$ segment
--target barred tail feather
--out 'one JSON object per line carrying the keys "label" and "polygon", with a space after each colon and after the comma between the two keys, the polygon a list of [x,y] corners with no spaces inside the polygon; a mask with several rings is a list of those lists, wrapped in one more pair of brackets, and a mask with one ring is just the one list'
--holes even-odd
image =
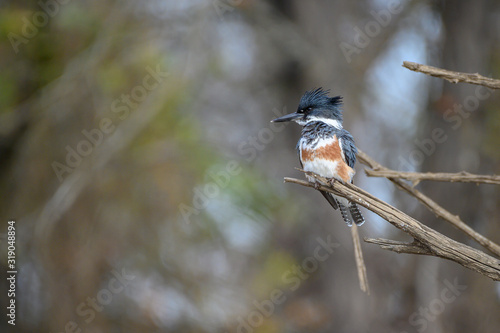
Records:
{"label": "barred tail feather", "polygon": [[348,226],[352,226],[352,222],[349,217],[348,210],[347,212],[347,207],[338,201],[337,202],[337,203],[339,207],[341,214],[344,220]]}
{"label": "barred tail feather", "polygon": [[357,226],[361,226],[365,221],[357,205],[356,204],[351,202],[349,206],[349,210],[354,221]]}

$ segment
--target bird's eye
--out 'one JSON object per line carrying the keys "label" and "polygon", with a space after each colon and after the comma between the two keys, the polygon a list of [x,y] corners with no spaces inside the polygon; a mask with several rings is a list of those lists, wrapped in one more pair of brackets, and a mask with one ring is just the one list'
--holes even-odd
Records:
{"label": "bird's eye", "polygon": [[302,109],[300,110],[298,110],[297,113],[304,113],[304,110]]}
{"label": "bird's eye", "polygon": [[309,107],[305,110],[308,112],[309,112],[313,109],[310,107]]}

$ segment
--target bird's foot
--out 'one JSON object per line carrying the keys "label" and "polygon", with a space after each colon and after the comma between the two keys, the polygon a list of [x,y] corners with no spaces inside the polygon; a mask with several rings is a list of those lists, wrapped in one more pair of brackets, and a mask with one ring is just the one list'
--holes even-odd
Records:
{"label": "bird's foot", "polygon": [[330,178],[329,180],[329,184],[332,186],[334,186],[335,182],[338,182],[342,184],[346,184],[345,181],[344,181],[341,179],[334,178]]}

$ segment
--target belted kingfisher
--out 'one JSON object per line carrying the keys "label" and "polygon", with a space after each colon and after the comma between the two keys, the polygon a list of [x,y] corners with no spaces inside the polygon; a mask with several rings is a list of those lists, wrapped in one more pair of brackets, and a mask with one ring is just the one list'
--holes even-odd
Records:
{"label": "belted kingfisher", "polygon": [[[293,121],[303,126],[301,137],[296,146],[302,168],[306,171],[310,171],[326,178],[334,178],[343,182],[351,182],[355,173],[354,167],[356,160],[357,149],[352,136],[342,125],[342,96],[328,97],[329,90],[318,89],[308,91],[302,96],[296,112],[272,120],[272,122],[280,122]],[[348,226],[353,226],[348,214],[348,209],[356,225],[364,224],[364,219],[356,204],[346,199],[321,190],[322,194],[334,209],[339,208],[343,218]],[[312,176],[305,175],[309,181],[317,182]]]}

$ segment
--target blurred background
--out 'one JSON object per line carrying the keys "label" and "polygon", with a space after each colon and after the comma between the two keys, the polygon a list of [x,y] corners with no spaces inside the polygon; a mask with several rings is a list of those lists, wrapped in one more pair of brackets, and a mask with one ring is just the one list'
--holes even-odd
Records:
{"label": "blurred background", "polygon": [[[302,178],[295,148],[301,130],[296,124],[270,124],[270,119],[295,110],[303,91],[320,86],[344,97],[344,125],[353,135],[359,148],[387,167],[407,171],[500,173],[500,93],[464,83],[456,85],[402,68],[404,60],[500,78],[500,2],[493,0],[463,1],[350,1],[154,0],[134,1],[0,0],[0,189],[1,271],[7,272],[7,221],[16,220],[16,326],[9,325],[2,313],[1,332],[484,332],[500,332],[500,285],[457,264],[435,258],[400,255],[363,243],[371,296],[360,292],[350,231],[317,191],[282,182],[284,176]],[[423,182],[416,187],[493,241],[500,242],[500,199],[498,186]],[[354,183],[457,241],[481,248],[384,179],[367,179],[359,162]],[[412,240],[364,208],[366,223],[360,230],[361,236]],[[6,312],[8,283],[2,277],[0,304]]]}

